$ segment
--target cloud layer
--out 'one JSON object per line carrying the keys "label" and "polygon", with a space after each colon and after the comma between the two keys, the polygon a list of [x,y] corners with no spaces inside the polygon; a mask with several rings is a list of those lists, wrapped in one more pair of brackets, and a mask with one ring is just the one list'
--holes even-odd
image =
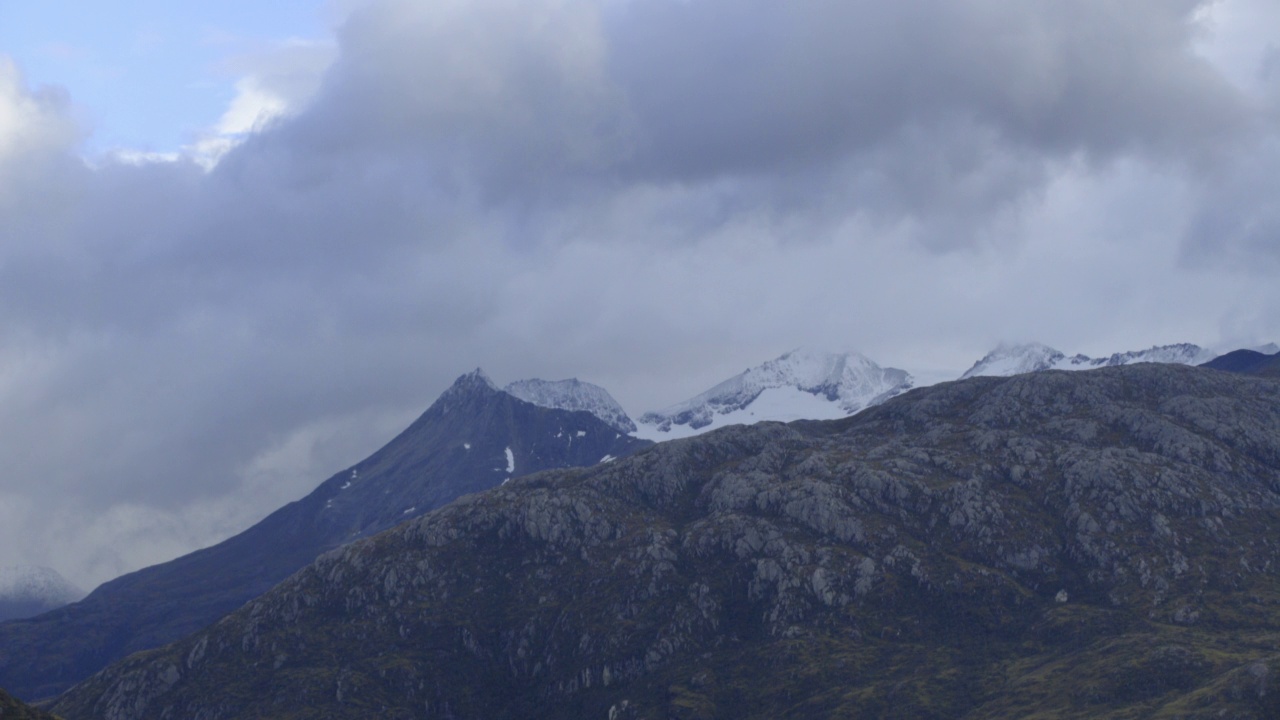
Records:
{"label": "cloud layer", "polygon": [[14,64],[0,59],[0,499],[0,563],[50,563],[85,585],[225,537],[375,448],[419,412],[457,375],[481,364],[498,379],[577,376],[607,385],[634,414],[671,403],[798,344],[853,348],[915,372],[959,372],[998,340],[1036,340],[1095,355],[1163,342],[1244,343],[1280,337],[1280,291],[1271,279],[1280,251],[1280,208],[1268,181],[1280,168],[1275,54],[1222,51],[1256,3],[1058,1],[873,3],[826,0],[452,0],[361,4],[341,26],[333,47],[289,47],[245,62],[240,97],[214,132],[224,141],[163,162],[79,157],[83,137],[58,90],[27,88]]}

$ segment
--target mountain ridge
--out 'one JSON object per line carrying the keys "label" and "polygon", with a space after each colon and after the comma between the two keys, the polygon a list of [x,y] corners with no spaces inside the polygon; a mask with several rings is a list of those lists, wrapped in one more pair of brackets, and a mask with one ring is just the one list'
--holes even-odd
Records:
{"label": "mountain ridge", "polygon": [[1271,381],[1177,365],[1147,364],[1065,373],[976,378],[918,389],[846,419],[735,427],[655,446],[615,463],[531,475],[326,554],[281,585],[199,634],[118,663],[65,695],[53,709],[68,718],[257,718],[291,713],[338,718],[429,714],[460,718],[875,717],[1026,717],[1050,711],[1069,718],[1152,716],[1265,718],[1280,712],[1280,698],[1265,682],[1280,666],[1272,635],[1280,616],[1280,386]]}

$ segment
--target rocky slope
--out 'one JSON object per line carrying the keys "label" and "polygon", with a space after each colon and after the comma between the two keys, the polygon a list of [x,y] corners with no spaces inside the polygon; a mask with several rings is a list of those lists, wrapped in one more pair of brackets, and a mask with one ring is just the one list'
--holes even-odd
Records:
{"label": "rocky slope", "polygon": [[55,569],[38,566],[10,566],[0,568],[0,621],[34,616],[66,605],[84,597],[85,593],[65,579]]}
{"label": "rocky slope", "polygon": [[67,718],[582,718],[984,718],[1277,717],[1280,709],[1280,494],[1280,382],[1183,366],[1148,364],[1076,373],[1053,372],[955,382],[917,390],[844,420],[736,427],[660,445],[615,463],[526,477],[332,552],[216,624],[164,648],[132,656],[71,690],[53,709]]}
{"label": "rocky slope", "polygon": [[608,458],[624,456],[648,443],[620,434],[590,413],[540,408],[499,390],[478,370],[462,377],[407,429],[368,459],[331,477],[305,498],[283,507],[243,533],[212,547],[105,583],[83,601],[31,619],[0,624],[0,684],[27,701],[52,696],[125,654],[169,642],[203,627],[265,591],[324,552],[349,541],[384,530],[464,495],[494,487],[512,478],[550,468],[591,465]]}
{"label": "rocky slope", "polygon": [[733,424],[748,424],[764,420],[829,419],[845,417],[910,389],[915,381],[908,372],[894,368],[884,368],[859,353],[832,353],[801,348],[792,351],[733,377],[691,399],[659,411],[647,413],[640,418],[639,436],[657,441],[690,436]]}

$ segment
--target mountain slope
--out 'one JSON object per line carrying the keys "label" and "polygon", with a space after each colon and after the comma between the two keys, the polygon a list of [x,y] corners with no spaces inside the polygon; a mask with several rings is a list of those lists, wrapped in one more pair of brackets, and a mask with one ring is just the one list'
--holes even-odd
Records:
{"label": "mountain slope", "polygon": [[1201,365],[1203,367],[1230,372],[1272,377],[1280,377],[1280,352],[1265,354],[1254,350],[1240,349],[1223,355]]}
{"label": "mountain slope", "polygon": [[1152,347],[1145,350],[1116,353],[1104,358],[1093,358],[1079,354],[1069,357],[1060,351],[1039,343],[1008,345],[1003,343],[975,363],[960,379],[982,376],[1008,376],[1046,370],[1083,370],[1148,362],[1193,365],[1204,363],[1214,357],[1213,352],[1192,344],[1178,344]]}
{"label": "mountain slope", "polygon": [[67,718],[451,717],[456,718],[964,718],[1277,717],[1280,699],[1269,677],[1280,669],[1275,633],[1280,617],[1280,384],[1183,366],[1148,364],[1092,371],[972,379],[913,391],[845,420],[736,427],[654,447],[620,462],[527,477],[330,553],[221,622],[170,646],[128,658],[70,691],[53,708]]}
{"label": "mountain slope", "polygon": [[532,379],[514,382],[504,387],[505,391],[521,399],[539,406],[569,410],[583,410],[591,413],[605,422],[622,434],[634,433],[637,429],[635,424],[613,397],[604,388],[575,379],[549,381]]}
{"label": "mountain slope", "polygon": [[70,583],[52,568],[33,566],[0,567],[0,621],[12,619],[29,617],[61,607],[84,597],[85,593]]}
{"label": "mountain slope", "polygon": [[2,690],[0,690],[0,718],[7,720],[57,720],[56,717],[40,710],[26,705]]}
{"label": "mountain slope", "polygon": [[620,434],[591,414],[538,407],[497,389],[479,370],[462,377],[406,430],[369,458],[331,477],[305,498],[283,507],[243,533],[204,550],[109,581],[81,602],[31,619],[0,624],[0,684],[26,700],[53,696],[119,657],[176,639],[203,627],[265,591],[325,551],[356,538],[375,533],[467,494],[495,487],[510,478],[550,468],[594,464],[609,456],[622,457],[647,443]]}
{"label": "mountain slope", "polygon": [[858,353],[834,353],[797,349],[742,373],[689,400],[659,411],[646,413],[640,420],[639,436],[655,440],[663,440],[689,436],[733,424],[748,424],[764,420],[829,419],[844,417],[911,389],[913,382],[912,376],[903,370],[882,367]]}

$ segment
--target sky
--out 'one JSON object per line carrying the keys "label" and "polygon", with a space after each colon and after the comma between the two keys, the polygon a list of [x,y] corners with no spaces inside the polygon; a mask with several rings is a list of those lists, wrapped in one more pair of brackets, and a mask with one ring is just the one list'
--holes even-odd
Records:
{"label": "sky", "polygon": [[867,0],[291,0],[273,3],[32,3],[0,2],[0,565],[48,564],[84,587],[224,539],[373,451],[424,410],[458,375],[481,366],[496,380],[578,377],[607,387],[633,416],[677,402],[797,346],[850,350],[929,379],[957,376],[999,342],[1038,342],[1094,356],[1182,341],[1223,349],[1280,341],[1280,49],[1280,6],[1260,0],[1080,0],[871,2]]}

